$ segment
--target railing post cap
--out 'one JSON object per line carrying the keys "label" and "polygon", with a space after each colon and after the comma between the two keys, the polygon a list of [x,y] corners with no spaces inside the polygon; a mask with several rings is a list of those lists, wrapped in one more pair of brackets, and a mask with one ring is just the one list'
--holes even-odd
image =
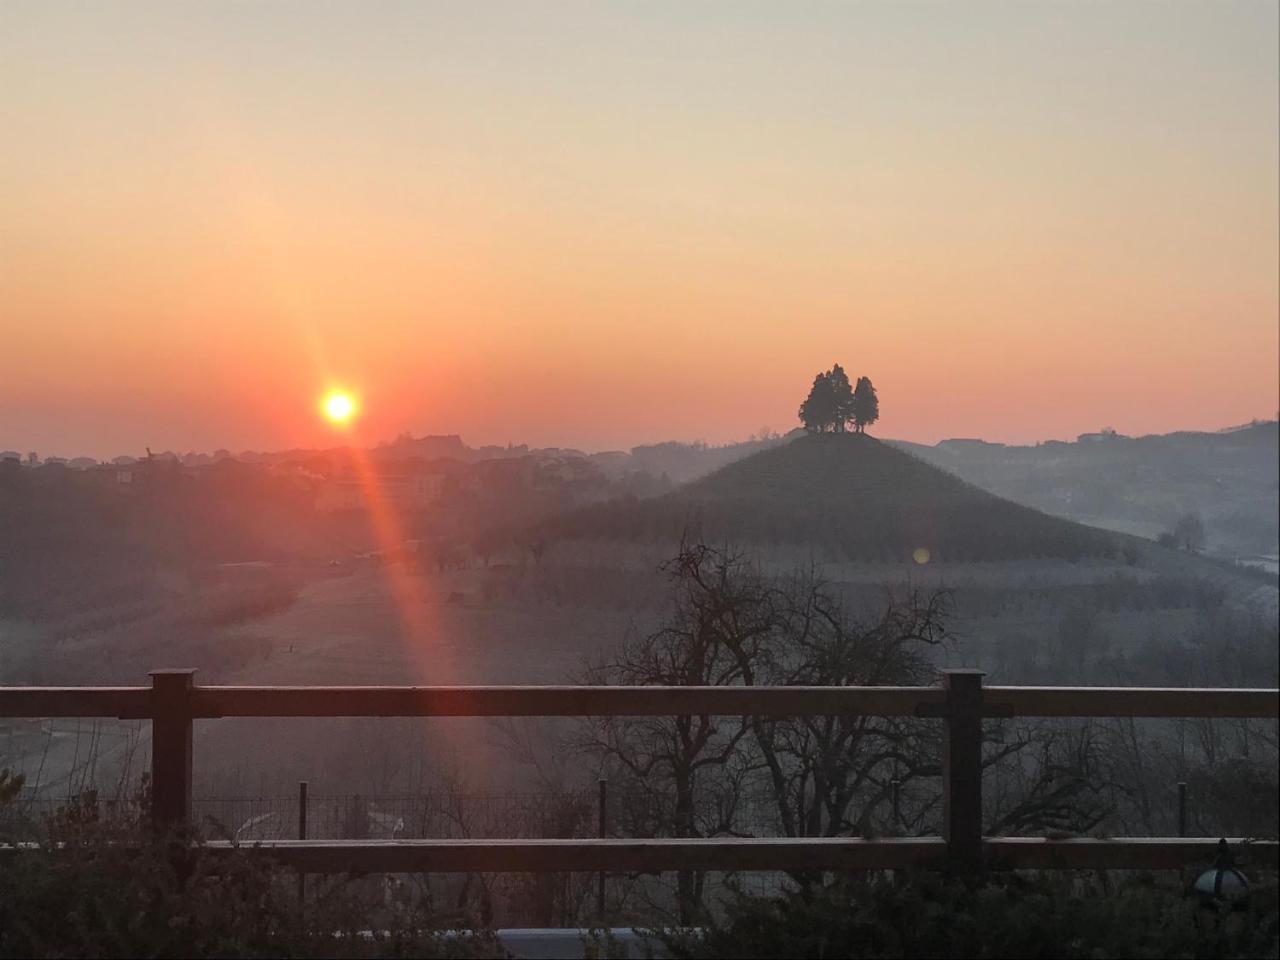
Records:
{"label": "railing post cap", "polygon": [[152,679],[153,685],[161,681],[185,680],[187,686],[192,685],[196,668],[170,668],[149,671],[149,675]]}

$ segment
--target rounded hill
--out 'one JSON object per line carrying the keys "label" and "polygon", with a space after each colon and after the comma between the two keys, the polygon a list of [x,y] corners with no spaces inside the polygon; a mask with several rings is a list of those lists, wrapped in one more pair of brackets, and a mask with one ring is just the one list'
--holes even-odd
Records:
{"label": "rounded hill", "polygon": [[901,562],[923,547],[933,559],[949,561],[1004,560],[1041,557],[1068,558],[1114,555],[1122,538],[1004,500],[865,434],[816,434],[756,453],[659,498],[614,500],[569,513],[552,520],[548,532],[561,537],[628,540],[666,540],[692,528],[702,537],[818,546],[832,556],[867,562]]}

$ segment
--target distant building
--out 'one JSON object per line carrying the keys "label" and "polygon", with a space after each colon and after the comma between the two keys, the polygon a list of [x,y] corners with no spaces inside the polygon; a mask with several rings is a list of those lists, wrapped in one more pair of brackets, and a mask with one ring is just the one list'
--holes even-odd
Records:
{"label": "distant building", "polygon": [[376,497],[381,506],[399,512],[413,512],[425,509],[441,498],[450,471],[433,464],[414,464],[404,468],[388,465],[374,469],[366,478],[348,474],[326,477],[318,486],[315,503],[316,510],[323,513],[351,510],[368,510]]}
{"label": "distant building", "polygon": [[437,435],[415,438],[406,433],[399,436],[390,443],[380,445],[375,451],[375,456],[401,459],[415,457],[426,460],[443,458],[466,459],[470,453],[459,435]]}
{"label": "distant building", "polygon": [[1083,433],[1077,436],[1077,442],[1082,443],[1089,443],[1119,439],[1129,439],[1128,437],[1119,434],[1112,428],[1097,432]]}
{"label": "distant building", "polygon": [[940,441],[937,445],[938,448],[957,452],[969,450],[995,449],[1005,447],[1004,443],[996,443],[974,438],[953,438]]}

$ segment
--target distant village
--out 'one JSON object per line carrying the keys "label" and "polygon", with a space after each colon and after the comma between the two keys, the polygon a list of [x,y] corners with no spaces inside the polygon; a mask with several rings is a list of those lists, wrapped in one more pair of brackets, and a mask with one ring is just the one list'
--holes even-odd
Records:
{"label": "distant village", "polygon": [[679,476],[698,470],[709,448],[704,445],[675,444],[588,455],[580,451],[555,448],[531,449],[525,445],[470,448],[456,435],[397,439],[356,456],[344,448],[323,451],[299,450],[270,453],[217,451],[213,453],[146,452],[143,456],[120,455],[106,462],[88,458],[41,457],[35,452],[0,451],[0,472],[21,471],[32,480],[53,483],[75,481],[115,489],[125,495],[145,489],[149,480],[182,476],[193,478],[248,470],[277,478],[293,478],[311,497],[316,511],[323,513],[364,510],[369,502],[367,487],[376,483],[380,501],[404,513],[427,509],[450,492],[466,494],[495,489],[560,491],[581,502],[630,493],[641,497],[663,492],[673,487],[672,470]]}
{"label": "distant village", "polygon": [[[440,502],[473,512],[470,523],[500,514],[527,518],[617,497],[652,497],[801,433],[781,434],[765,429],[744,442],[722,445],[669,442],[595,453],[563,448],[533,448],[523,445],[469,447],[459,435],[403,436],[360,452],[349,449],[184,453],[147,451],[103,461],[0,450],[0,479],[25,477],[28,485],[110,489],[129,496],[149,487],[147,480],[221,478],[221,486],[242,489],[255,478],[271,478],[293,507],[333,516],[366,512],[374,502],[407,516],[428,514]],[[1074,442],[1049,440],[1025,447],[959,437],[930,446],[902,441],[887,442],[993,492],[1039,509],[1154,539],[1188,510],[1203,515],[1219,553],[1238,558],[1275,553],[1274,485],[1257,485],[1256,478],[1274,477],[1275,420],[1257,421],[1211,433],[1189,432],[1131,438],[1109,428],[1079,435]]]}
{"label": "distant village", "polygon": [[346,448],[233,453],[224,449],[209,453],[145,452],[142,456],[122,455],[103,462],[89,457],[63,458],[9,450],[0,451],[0,476],[18,473],[39,484],[71,483],[113,489],[123,495],[136,494],[162,479],[255,475],[293,481],[300,498],[309,498],[316,512],[326,514],[366,511],[371,503],[369,485],[377,486],[377,502],[406,515],[425,510],[449,496],[513,496],[554,494],[563,505],[588,503],[620,496],[652,497],[784,438],[764,430],[759,436],[738,444],[711,446],[704,443],[663,443],[589,454],[578,450],[517,445],[469,447],[459,435],[402,436],[362,452]]}

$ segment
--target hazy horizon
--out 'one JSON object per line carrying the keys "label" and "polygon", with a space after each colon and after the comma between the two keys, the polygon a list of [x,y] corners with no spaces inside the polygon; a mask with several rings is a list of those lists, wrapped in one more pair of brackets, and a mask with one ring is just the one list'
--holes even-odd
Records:
{"label": "hazy horizon", "polygon": [[0,164],[0,446],[70,456],[152,449],[279,449],[339,443],[315,411],[318,396],[338,384],[361,397],[355,439],[458,432],[471,442],[610,449],[681,437],[719,443],[790,427],[814,372],[836,361],[874,380],[885,403],[878,435],[930,443],[954,435],[1026,443],[1112,427],[1129,435],[1221,427],[1275,414],[1279,382],[1277,6],[1258,3],[1117,5],[1047,4],[733,6],[510,5],[499,8],[412,4],[102,5],[9,2],[0,7],[0,108],[9,132]]}
{"label": "hazy horizon", "polygon": [[[52,456],[67,459],[86,456],[105,462],[116,456],[144,456],[148,445],[154,453],[170,452],[177,454],[210,454],[224,450],[236,456],[247,453],[278,453],[293,449],[330,450],[352,445],[370,449],[393,442],[405,434],[415,439],[456,435],[467,448],[524,446],[532,450],[545,449],[577,450],[590,455],[618,451],[626,452],[645,445],[666,443],[695,444],[705,443],[713,447],[746,443],[758,438],[760,432],[713,442],[700,437],[661,436],[633,444],[586,446],[571,444],[539,443],[519,438],[497,441],[480,441],[452,430],[432,434],[403,431],[399,436],[363,437],[357,441],[350,437],[328,436],[312,446],[262,447],[224,445],[213,447],[196,447],[182,444],[165,446],[142,444],[133,448],[102,452],[72,451],[50,448],[17,449],[0,438],[0,450],[19,452],[25,458],[29,452],[36,452],[42,460]],[[961,434],[929,440],[887,435],[877,429],[871,433],[877,438],[893,442],[919,443],[930,446],[949,439],[973,439],[1012,446],[1032,446],[1051,441],[1075,442],[1079,436],[1043,437],[1025,441],[1006,441]],[[1157,436],[1185,432],[1220,433],[1247,427],[1256,423],[1275,422],[1275,418],[1258,417],[1239,424],[1230,424],[1204,429],[1178,429],[1150,434],[1130,434],[1109,424],[1080,433],[1090,433],[1105,429],[1114,429],[1123,437]],[[798,425],[775,431],[780,435],[804,429]]]}

